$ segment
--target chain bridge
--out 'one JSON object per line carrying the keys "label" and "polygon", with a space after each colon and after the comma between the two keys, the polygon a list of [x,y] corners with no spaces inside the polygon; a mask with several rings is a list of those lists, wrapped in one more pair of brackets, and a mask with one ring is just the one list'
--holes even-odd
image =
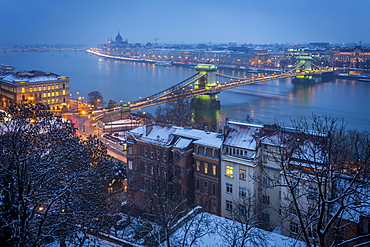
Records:
{"label": "chain bridge", "polygon": [[[224,90],[236,87],[272,80],[290,77],[294,77],[303,78],[309,76],[333,72],[334,68],[322,68],[314,65],[308,57],[299,57],[296,66],[287,71],[266,75],[260,77],[246,78],[240,78],[218,73],[216,65],[200,64],[195,67],[197,73],[171,87],[149,96],[133,102],[128,102],[129,110],[136,110],[184,98],[200,96],[201,95],[208,95],[210,100],[217,100],[217,94]],[[311,68],[313,64],[315,69]]]}
{"label": "chain bridge", "polygon": [[280,73],[266,74],[260,76],[249,78],[240,78],[218,73],[216,65],[206,64],[198,64],[195,68],[196,73],[190,77],[174,85],[155,94],[141,98],[139,100],[126,103],[112,109],[115,111],[122,111],[139,110],[144,108],[185,98],[193,97],[193,101],[195,100],[196,105],[203,104],[204,106],[204,101],[211,103],[205,106],[219,106],[218,95],[221,91],[232,88],[246,85],[284,78],[292,77],[299,78],[306,78],[327,73],[333,73],[334,69],[329,67],[323,68],[312,64],[310,57],[298,57],[296,65],[286,71]]}

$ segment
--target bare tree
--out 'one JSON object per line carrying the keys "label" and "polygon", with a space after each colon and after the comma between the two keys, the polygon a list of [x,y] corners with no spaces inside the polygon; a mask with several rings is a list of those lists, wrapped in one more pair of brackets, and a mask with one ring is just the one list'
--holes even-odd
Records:
{"label": "bare tree", "polygon": [[259,229],[263,226],[263,222],[261,219],[262,210],[257,202],[256,197],[251,191],[246,191],[246,194],[239,198],[239,200],[232,201],[231,216],[232,221],[225,221],[219,225],[218,229],[219,235],[223,237],[223,240],[227,246],[238,247],[247,246],[248,244],[252,244],[256,246],[267,246],[266,240],[266,236],[263,231]]}
{"label": "bare tree", "polygon": [[370,136],[368,132],[362,132],[346,130],[345,124],[332,117],[314,115],[308,120],[304,118],[293,122],[294,128],[290,129],[281,128],[264,137],[261,142],[264,147],[264,155],[263,159],[272,161],[280,171],[272,174],[264,170],[264,176],[268,176],[271,181],[271,187],[280,188],[282,196],[282,207],[283,227],[297,239],[301,239],[309,246],[313,245],[328,246],[339,246],[349,243],[361,243],[369,239],[369,234],[363,234],[360,238],[354,225],[370,206],[369,181]]}
{"label": "bare tree", "polygon": [[106,149],[99,140],[92,138],[84,141],[79,139],[75,134],[75,129],[71,123],[51,114],[43,104],[18,104],[10,107],[8,112],[1,114],[0,137],[0,237],[1,246],[38,246],[43,243],[57,240],[62,243],[79,231],[95,229],[102,229],[101,221],[107,213],[106,200],[108,180],[114,176],[111,169],[114,165],[106,153]]}
{"label": "bare tree", "polygon": [[161,121],[168,122],[168,121],[175,125],[182,126],[183,126],[191,122],[191,113],[192,113],[190,100],[187,98],[180,98],[180,99],[166,103],[165,107],[163,107],[159,106],[156,111],[156,118]]}
{"label": "bare tree", "polygon": [[93,91],[89,93],[88,94],[88,100],[89,104],[93,105],[95,109],[96,108],[97,108],[103,105],[104,103],[103,97],[99,91]]}

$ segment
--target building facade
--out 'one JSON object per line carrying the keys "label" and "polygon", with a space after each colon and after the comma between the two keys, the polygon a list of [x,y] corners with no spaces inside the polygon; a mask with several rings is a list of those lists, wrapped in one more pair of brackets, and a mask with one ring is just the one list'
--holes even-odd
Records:
{"label": "building facade", "polygon": [[6,107],[13,103],[30,102],[38,102],[49,106],[51,110],[56,111],[62,110],[64,108],[70,108],[69,85],[69,78],[65,76],[61,76],[54,73],[35,70],[23,71],[0,74],[0,91],[1,103],[3,107]]}
{"label": "building facade", "polygon": [[[171,186],[167,196],[173,193],[174,199],[179,204],[186,199],[186,206],[194,206],[196,202],[201,203],[205,210],[215,214],[219,213],[219,199],[220,195],[219,188],[219,152],[222,142],[222,138],[216,133],[200,130],[173,126],[157,125],[148,124],[137,128],[128,132],[127,140],[128,144],[127,153],[127,159],[128,169],[127,176],[128,182],[127,199],[128,203],[133,204],[143,210],[150,211],[151,207],[150,194],[153,194],[153,190],[163,186],[160,190],[164,191],[168,190],[168,185]],[[204,172],[199,171],[201,165]],[[200,183],[202,186],[200,191]]]}

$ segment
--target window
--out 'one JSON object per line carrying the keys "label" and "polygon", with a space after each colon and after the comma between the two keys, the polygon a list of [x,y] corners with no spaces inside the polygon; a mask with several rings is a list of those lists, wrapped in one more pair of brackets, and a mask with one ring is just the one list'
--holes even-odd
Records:
{"label": "window", "polygon": [[154,175],[154,168],[155,167],[151,166],[151,175]]}
{"label": "window", "polygon": [[293,193],[296,195],[300,194],[299,193],[299,186],[297,183],[296,185],[293,189]]}
{"label": "window", "polygon": [[308,190],[308,194],[307,198],[313,200],[317,200],[318,198],[318,191],[316,187],[314,187],[310,186]]}
{"label": "window", "polygon": [[225,153],[227,153],[228,155],[229,151],[229,147],[225,147]]}
{"label": "window", "polygon": [[60,88],[59,87],[58,83],[57,85],[56,83],[56,89]]}
{"label": "window", "polygon": [[29,90],[31,93],[33,89],[31,86]]}
{"label": "window", "polygon": [[196,189],[199,190],[200,188],[200,182],[198,178],[196,181]]}
{"label": "window", "polygon": [[204,155],[207,155],[207,148],[205,146],[204,151]]}
{"label": "window", "polygon": [[54,90],[54,85],[53,86],[52,84],[51,89]]}
{"label": "window", "polygon": [[212,194],[215,195],[216,195],[216,185],[214,184],[212,184]]}
{"label": "window", "polygon": [[226,200],[226,210],[228,211],[232,211],[232,202],[228,200]]}
{"label": "window", "polygon": [[239,187],[239,196],[245,198],[246,196],[246,192],[247,194],[246,188],[242,187]]}
{"label": "window", "polygon": [[50,85],[48,85],[47,88],[47,90],[50,90]]}
{"label": "window", "polygon": [[216,157],[217,151],[216,153],[216,149],[213,149],[212,156],[215,157]]}
{"label": "window", "polygon": [[298,232],[298,224],[294,222],[291,222],[290,225],[290,232],[294,234],[297,234]]}
{"label": "window", "polygon": [[200,161],[196,161],[196,167],[197,171],[200,171]]}
{"label": "window", "polygon": [[59,92],[56,92],[56,96],[59,96]]}
{"label": "window", "polygon": [[54,92],[52,92],[52,96],[54,97]]}
{"label": "window", "polygon": [[308,237],[314,239],[316,238],[316,232],[313,225],[311,224],[308,228]]}
{"label": "window", "polygon": [[226,183],[226,192],[230,194],[232,194],[233,190],[232,186],[234,186],[232,184],[228,183]]}
{"label": "window", "polygon": [[245,205],[239,205],[239,212],[240,216],[246,216],[247,212],[246,207]]}
{"label": "window", "polygon": [[205,163],[204,166],[204,173],[207,174],[208,174],[208,163]]}
{"label": "window", "polygon": [[41,91],[42,89],[42,87],[40,85],[38,88],[38,91]]}
{"label": "window", "polygon": [[152,149],[151,152],[150,157],[153,158],[154,156],[154,151]]}
{"label": "window", "polygon": [[226,176],[230,178],[233,178],[233,167],[231,166],[226,166]]}
{"label": "window", "polygon": [[270,186],[270,179],[267,177],[263,177],[262,179],[264,180],[262,181],[264,186]]}
{"label": "window", "polygon": [[46,93],[43,93],[43,97],[46,98]]}
{"label": "window", "polygon": [[240,174],[239,172],[240,176],[241,181],[242,180],[246,180],[246,170],[241,169],[239,170]]}
{"label": "window", "polygon": [[163,161],[166,162],[167,155],[165,154],[167,153],[163,153]]}
{"label": "window", "polygon": [[62,95],[66,95],[66,90],[63,90],[62,93]]}
{"label": "window", "polygon": [[148,153],[148,151],[146,147],[144,150],[144,156],[147,157]]}
{"label": "window", "polygon": [[265,204],[269,204],[270,202],[270,197],[266,195],[262,195],[262,202]]}
{"label": "window", "polygon": [[263,222],[268,223],[269,223],[269,214],[265,213],[262,213],[261,216]]}
{"label": "window", "polygon": [[204,192],[208,192],[208,183],[206,180],[204,183]]}
{"label": "window", "polygon": [[21,89],[22,94],[23,93],[25,93],[25,88],[23,86]]}
{"label": "window", "polygon": [[157,155],[157,159],[159,162],[160,158],[160,152],[158,150],[156,154]]}
{"label": "window", "polygon": [[47,96],[50,97],[51,96],[50,93],[47,93]]}
{"label": "window", "polygon": [[46,86],[43,86],[43,90],[46,90]]}
{"label": "window", "polygon": [[133,167],[132,161],[128,161],[128,167],[130,171],[131,169],[132,171]]}
{"label": "window", "polygon": [[217,174],[217,169],[216,165],[213,165],[213,175],[216,176]]}

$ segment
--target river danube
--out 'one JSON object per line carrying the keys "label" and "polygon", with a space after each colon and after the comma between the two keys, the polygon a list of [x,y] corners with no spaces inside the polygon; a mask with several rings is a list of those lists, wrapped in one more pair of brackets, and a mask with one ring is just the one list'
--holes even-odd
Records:
{"label": "river danube", "polygon": [[[276,121],[283,123],[287,126],[291,126],[290,119],[298,119],[302,116],[309,117],[314,113],[318,115],[324,114],[343,119],[348,123],[348,129],[370,130],[370,82],[361,82],[353,80],[336,79],[332,81],[306,87],[293,85],[289,78],[248,85],[220,92],[221,110],[209,114],[216,116],[217,123],[221,125],[226,118],[245,121],[248,116],[257,122],[272,124]],[[85,99],[90,91],[100,91],[107,102],[111,99],[117,102],[127,102],[137,100],[141,97],[145,97],[167,88],[195,74],[195,70],[191,68],[179,67],[160,67],[150,64],[119,61],[101,57],[83,52],[64,51],[54,52],[12,52],[0,53],[0,64],[14,65],[16,71],[36,69],[51,72],[70,77],[70,89],[73,99],[78,91]],[[220,70],[219,73],[242,77],[251,75],[243,71]],[[144,110],[151,112],[155,112],[155,106]]]}

